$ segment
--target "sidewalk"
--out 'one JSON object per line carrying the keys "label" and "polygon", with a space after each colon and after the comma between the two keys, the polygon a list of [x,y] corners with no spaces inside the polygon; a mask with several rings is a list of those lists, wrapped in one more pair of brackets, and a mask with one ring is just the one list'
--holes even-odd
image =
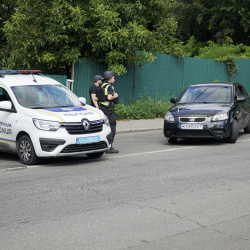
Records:
{"label": "sidewalk", "polygon": [[163,130],[164,119],[143,119],[139,120],[135,120],[121,121],[117,121],[117,125],[116,132],[117,134],[134,132],[138,132],[154,130]]}

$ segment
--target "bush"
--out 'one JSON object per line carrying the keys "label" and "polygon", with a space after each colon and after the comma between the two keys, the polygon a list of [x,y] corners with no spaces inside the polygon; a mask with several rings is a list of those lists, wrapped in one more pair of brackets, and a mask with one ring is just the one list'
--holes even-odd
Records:
{"label": "bush", "polygon": [[171,98],[161,97],[161,98],[157,95],[153,98],[149,97],[146,92],[144,94],[139,96],[140,97],[136,100],[137,101],[133,100],[127,105],[121,104],[116,105],[115,110],[115,112],[117,120],[143,119],[164,118],[166,111],[174,104],[171,104],[169,100]]}

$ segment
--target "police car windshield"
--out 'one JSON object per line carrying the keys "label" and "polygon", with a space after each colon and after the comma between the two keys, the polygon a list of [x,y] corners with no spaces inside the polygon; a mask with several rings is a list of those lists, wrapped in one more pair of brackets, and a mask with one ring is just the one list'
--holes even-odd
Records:
{"label": "police car windshield", "polygon": [[61,85],[28,85],[26,86],[12,86],[12,90],[14,93],[19,104],[27,108],[35,108],[39,109],[48,108],[73,107],[77,107],[81,106],[81,103],[77,97],[70,91],[65,87]]}

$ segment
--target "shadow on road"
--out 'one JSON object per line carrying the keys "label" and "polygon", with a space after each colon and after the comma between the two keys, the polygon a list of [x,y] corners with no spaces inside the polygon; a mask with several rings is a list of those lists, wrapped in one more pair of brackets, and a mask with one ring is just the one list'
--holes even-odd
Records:
{"label": "shadow on road", "polygon": [[[214,139],[199,138],[185,139],[178,139],[177,143],[173,144],[168,143],[167,138],[164,139],[160,141],[162,142],[159,142],[163,145],[176,146],[186,146],[184,145],[193,146],[214,146],[218,145],[219,146],[227,145],[230,143],[227,143],[225,139],[218,140]],[[238,140],[245,134],[242,130],[241,132],[240,130]]]}
{"label": "shadow on road", "polygon": [[[73,164],[76,165],[80,165],[89,163],[100,162],[101,162],[109,159],[105,158],[105,153],[102,157],[94,159],[91,159],[84,154],[78,154],[80,155],[71,156],[67,156],[52,158],[40,158],[38,163],[35,166],[37,165],[45,167],[57,166],[69,166]],[[26,167],[20,161],[18,155],[9,153],[1,152],[0,153],[0,161],[2,161],[0,168],[0,170],[3,169],[14,169],[21,166]]]}

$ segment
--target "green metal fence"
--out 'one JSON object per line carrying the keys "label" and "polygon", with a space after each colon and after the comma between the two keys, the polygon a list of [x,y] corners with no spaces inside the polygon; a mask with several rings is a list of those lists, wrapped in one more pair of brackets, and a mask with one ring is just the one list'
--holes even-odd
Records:
{"label": "green metal fence", "polygon": [[44,76],[49,77],[59,82],[65,86],[66,86],[66,82],[67,78],[66,75],[46,75]]}
{"label": "green metal fence", "polygon": [[238,82],[244,85],[249,95],[250,93],[250,59],[246,59],[240,58],[241,59],[237,60],[237,69],[236,74],[233,78],[232,80],[236,82]]}
{"label": "green metal fence", "polygon": [[[131,100],[132,97],[137,98],[146,91],[153,99],[156,95],[166,97],[179,96],[184,89],[191,84],[196,83],[216,81],[223,81],[228,82],[229,78],[227,71],[226,65],[217,61],[187,57],[178,59],[177,57],[159,54],[155,54],[157,58],[153,63],[139,68],[127,67],[127,74],[120,76],[116,76],[114,86],[116,91],[119,95],[120,103],[128,104]],[[74,87],[73,92],[78,96],[82,96],[86,98],[88,103],[90,103],[89,88],[93,82],[93,77],[96,75],[103,75],[104,71],[108,70],[106,65],[102,63],[98,63],[90,60],[82,60],[75,64],[74,76]],[[237,62],[237,69],[236,73],[233,77],[232,81],[239,82],[243,84],[250,94],[250,59],[239,59]]]}

